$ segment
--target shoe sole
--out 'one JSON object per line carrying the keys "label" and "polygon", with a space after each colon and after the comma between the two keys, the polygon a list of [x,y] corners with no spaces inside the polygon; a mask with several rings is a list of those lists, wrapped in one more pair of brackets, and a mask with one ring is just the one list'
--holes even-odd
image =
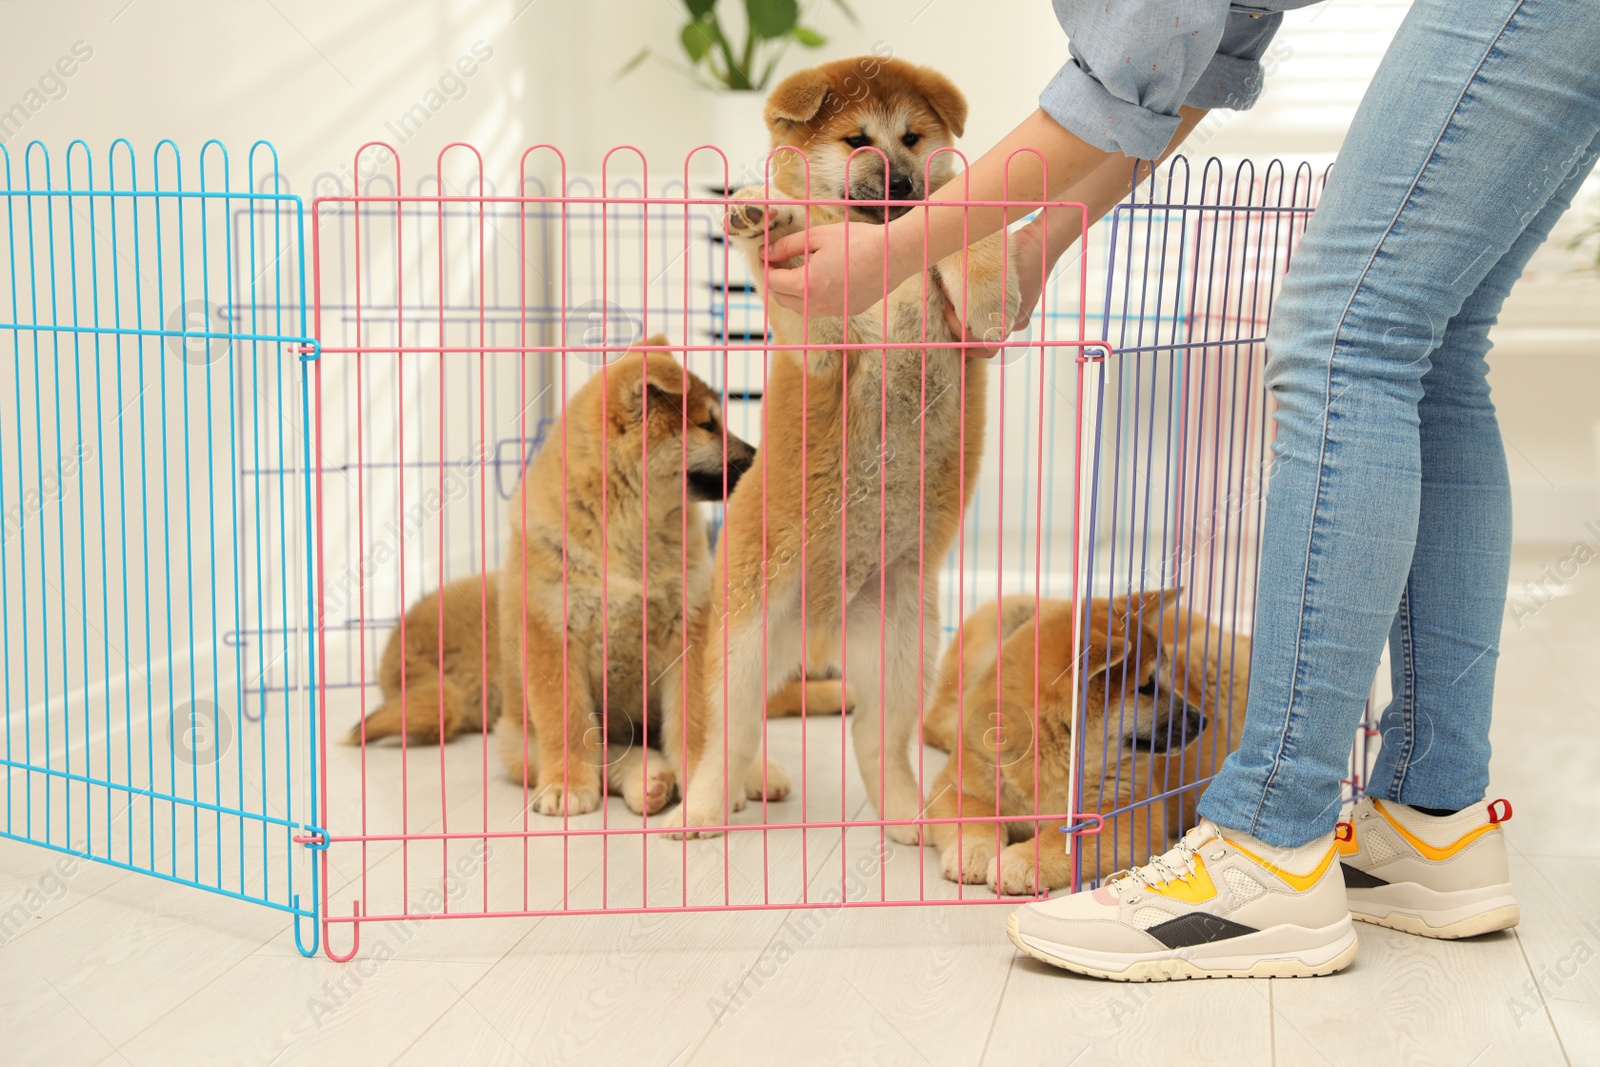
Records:
{"label": "shoe sole", "polygon": [[1393,911],[1383,915],[1370,914],[1352,910],[1351,915],[1356,920],[1416,935],[1437,939],[1459,939],[1513,928],[1520,922],[1520,907],[1515,904],[1510,904],[1440,926],[1429,925],[1423,916],[1397,911]]}
{"label": "shoe sole", "polygon": [[[1176,956],[1134,961],[1119,970],[1100,965],[1104,962],[1069,958],[1067,947],[1024,937],[1020,930],[1017,918],[1015,914],[1008,918],[1007,933],[1014,945],[1030,956],[1056,967],[1077,973],[1117,981],[1141,982],[1204,978],[1314,977],[1332,974],[1349,965],[1357,952],[1357,937],[1348,920],[1334,926],[1336,952],[1324,960],[1308,962],[1291,955],[1268,956],[1244,967],[1203,967],[1188,959]],[[1309,953],[1320,954],[1320,949],[1312,949]]]}
{"label": "shoe sole", "polygon": [[1456,939],[1484,934],[1513,927],[1520,921],[1520,911],[1509,883],[1452,891],[1434,890],[1415,882],[1398,882],[1381,886],[1347,889],[1347,900],[1353,919],[1435,939]]}

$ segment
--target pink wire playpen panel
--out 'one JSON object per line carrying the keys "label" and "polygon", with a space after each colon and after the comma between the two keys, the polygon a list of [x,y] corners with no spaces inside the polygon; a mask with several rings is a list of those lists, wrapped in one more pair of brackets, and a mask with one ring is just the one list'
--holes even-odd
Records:
{"label": "pink wire playpen panel", "polygon": [[[379,706],[380,657],[418,599],[463,578],[487,675],[491,644],[525,662],[525,636],[506,632],[487,606],[513,564],[506,545],[515,490],[542,450],[560,450],[563,473],[594,443],[562,418],[586,382],[662,333],[666,351],[709,385],[723,413],[722,431],[762,449],[767,479],[778,462],[806,467],[807,437],[770,439],[763,410],[776,360],[843,349],[882,362],[895,339],[933,361],[965,359],[958,344],[923,343],[930,325],[851,340],[779,345],[759,288],[723,229],[731,191],[692,166],[660,184],[633,150],[614,150],[598,179],[572,178],[553,149],[525,153],[514,192],[494,193],[474,150],[452,145],[413,193],[387,170],[313,203],[315,332],[321,342],[314,382],[322,759],[326,928],[367,924],[447,917],[1000,902],[1008,897],[943,878],[937,850],[893,842],[892,828],[957,824],[960,834],[1000,834],[1006,822],[1044,827],[1030,847],[1071,851],[1074,886],[1103,876],[1095,849],[1140,821],[1153,843],[1175,834],[1207,778],[1194,779],[1188,735],[1176,744],[1190,771],[1133,760],[1133,802],[1117,806],[1127,782],[1083,778],[1084,740],[1069,745],[1076,801],[1065,810],[911,818],[882,816],[854,760],[849,714],[760,720],[765,750],[795,779],[787,798],[754,800],[704,839],[677,839],[665,814],[644,815],[604,792],[595,812],[541,814],[541,784],[503,767],[486,685],[471,729],[455,740],[333,743]],[[1261,376],[1272,299],[1321,186],[1310,168],[1191,166],[1179,159],[1147,179],[1056,266],[1033,322],[988,363],[988,414],[976,487],[947,554],[917,560],[923,616],[936,607],[942,644],[964,649],[964,618],[1006,595],[1073,605],[1073,642],[1086,641],[1084,602],[1182,588],[1182,611],[1236,637],[1249,634],[1256,542],[1270,467],[1271,421]],[[650,717],[622,742],[610,728],[621,698],[607,688],[592,723],[602,785],[638,748],[642,788],[662,723]],[[904,638],[881,617],[873,641],[844,638],[833,681],[881,677]],[[867,498],[838,497],[840,530],[865,522],[885,552],[891,524],[886,473]],[[721,504],[693,504],[685,487],[676,519],[685,535],[697,507],[713,541],[727,536]],[[681,632],[691,630],[690,537],[674,564]],[[1075,203],[955,202],[948,208],[1081,213]],[[925,799],[945,754],[916,743],[911,759]],[[645,572],[603,575],[602,614],[624,587],[653,588]],[[803,540],[799,573],[845,546]],[[598,654],[609,665],[626,640],[601,621]],[[604,478],[597,501],[603,539],[619,482]],[[569,613],[560,662],[569,668],[584,632]],[[916,704],[925,712],[942,675],[934,665],[919,678]],[[1137,713],[1127,692],[1104,698],[1108,723]],[[570,669],[555,677],[523,680],[575,699]],[[1086,721],[1083,679],[1073,667],[1075,737]],[[644,639],[639,703],[649,708],[652,665]],[[803,665],[762,663],[764,684]],[[901,478],[927,480],[925,431],[918,462]],[[761,489],[761,530],[780,505]],[[570,550],[572,518],[563,509],[558,538]],[[688,670],[677,670],[678,704],[687,704]],[[1030,745],[1034,768],[1061,755]],[[1220,760],[1232,733],[1209,735]],[[706,655],[683,638],[680,656]],[[865,646],[878,663],[851,661]]]}

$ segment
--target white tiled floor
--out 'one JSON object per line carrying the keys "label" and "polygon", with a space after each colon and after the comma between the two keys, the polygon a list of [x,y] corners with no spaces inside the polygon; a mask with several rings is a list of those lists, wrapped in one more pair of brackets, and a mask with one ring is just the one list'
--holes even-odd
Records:
{"label": "white tiled floor", "polygon": [[[1600,738],[1600,578],[1584,572],[1536,615],[1506,629],[1500,666],[1493,795],[1513,798],[1517,812],[1508,830],[1524,920],[1514,932],[1443,944],[1363,926],[1357,963],[1327,979],[1119,985],[1063,975],[1016,954],[1002,933],[1003,907],[830,910],[824,923],[801,926],[801,913],[604,916],[428,923],[408,939],[370,927],[355,964],[300,958],[281,914],[104,867],[80,864],[65,889],[0,945],[1,1062],[68,1064],[308,1063],[641,1064],[983,1063],[1490,1064],[1600,1064],[1600,779],[1592,769]],[[10,909],[59,857],[26,845],[0,843],[0,910]],[[1519,551],[1514,585],[1561,553],[1532,548]],[[820,870],[837,837],[814,845],[806,867]],[[612,888],[627,880],[625,860],[616,859]]]}

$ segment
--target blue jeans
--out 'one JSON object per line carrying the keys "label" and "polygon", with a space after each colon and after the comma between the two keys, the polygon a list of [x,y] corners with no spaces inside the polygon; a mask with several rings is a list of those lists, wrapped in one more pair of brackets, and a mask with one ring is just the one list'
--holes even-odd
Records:
{"label": "blue jeans", "polygon": [[1504,452],[1486,380],[1488,335],[1510,288],[1566,208],[1600,151],[1600,4],[1593,0],[1418,0],[1404,21],[1357,113],[1319,206],[1285,280],[1268,332],[1267,382],[1277,403],[1275,449],[1262,540],[1248,706],[1241,742],[1203,796],[1199,812],[1216,823],[1289,848],[1330,832],[1337,819],[1348,754],[1386,639],[1391,653],[1394,699],[1382,716],[1382,750],[1368,788],[1374,797],[1453,810],[1480,801],[1487,789],[1490,711],[1511,544],[1509,484]]}

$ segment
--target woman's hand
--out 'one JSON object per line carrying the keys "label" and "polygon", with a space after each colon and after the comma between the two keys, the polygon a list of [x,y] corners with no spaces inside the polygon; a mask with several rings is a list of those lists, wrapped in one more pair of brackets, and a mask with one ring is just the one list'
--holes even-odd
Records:
{"label": "woman's hand", "polygon": [[[829,224],[779,238],[766,250],[769,263],[805,256],[804,264],[790,268],[768,270],[767,289],[774,301],[796,312],[829,317],[858,314],[881,302],[887,294],[922,267],[918,248],[892,227],[860,223],[851,226],[847,250],[844,224]],[[1037,219],[1012,234],[1008,240],[1020,290],[1019,313],[1009,332],[1026,329],[1040,300],[1042,283],[1060,253],[1053,253],[1041,268],[1041,256],[1046,237],[1042,223]],[[992,357],[998,349],[969,333],[953,308],[946,311],[946,322],[972,349],[969,354],[984,358]]]}
{"label": "woman's hand", "polygon": [[887,225],[857,222],[822,225],[778,239],[765,251],[768,263],[779,263],[795,257],[804,257],[804,263],[790,268],[770,268],[766,280],[768,294],[779,304],[794,311],[822,317],[856,315],[883,301],[885,296],[920,267],[920,252],[911,242]]}

